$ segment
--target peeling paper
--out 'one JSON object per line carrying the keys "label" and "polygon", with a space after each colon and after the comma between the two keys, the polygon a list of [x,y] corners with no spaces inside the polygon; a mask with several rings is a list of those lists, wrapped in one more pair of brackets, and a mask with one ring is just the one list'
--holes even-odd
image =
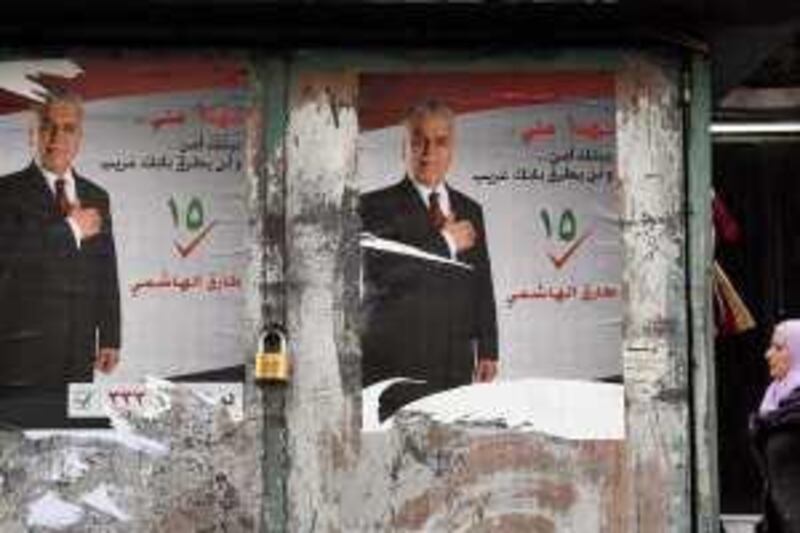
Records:
{"label": "peeling paper", "polygon": [[40,60],[4,61],[0,67],[0,88],[31,100],[42,102],[49,91],[34,79],[43,74],[69,78],[73,78],[82,73],[83,69],[71,60],[63,59],[45,59]]}
{"label": "peeling paper", "polygon": [[98,429],[96,430],[28,430],[23,432],[25,437],[31,440],[43,440],[55,438],[64,438],[72,440],[95,441],[109,442],[121,445],[131,450],[154,456],[164,456],[170,451],[168,446],[152,439],[135,434],[131,430],[107,429]]}
{"label": "peeling paper", "polygon": [[131,519],[130,515],[120,508],[113,500],[109,494],[109,488],[114,488],[104,483],[102,483],[92,491],[82,496],[81,501],[90,507],[100,512],[113,517],[120,521],[128,521]]}
{"label": "peeling paper", "polygon": [[[435,421],[446,423],[488,424],[523,431],[535,431],[571,440],[625,439],[624,400],[624,385],[574,380],[537,378],[527,378],[518,380],[468,385],[427,396],[405,406],[401,410],[420,412],[430,415]],[[363,397],[364,415],[363,431],[385,431],[393,426],[393,416],[381,424],[377,424],[377,410],[379,393]],[[385,381],[377,385],[388,386]]]}
{"label": "peeling paper", "polygon": [[40,498],[29,505],[27,523],[29,527],[39,526],[57,529],[62,529],[73,525],[80,521],[83,515],[83,511],[81,507],[70,503],[64,500],[58,495],[52,491],[49,491]]}
{"label": "peeling paper", "polygon": [[377,431],[384,430],[391,426],[391,418],[386,420],[382,425],[379,421],[378,409],[380,396],[387,388],[396,383],[406,381],[412,383],[424,383],[424,381],[404,378],[391,378],[373,384],[363,389],[362,394],[362,431]]}
{"label": "peeling paper", "polygon": [[61,481],[75,481],[81,478],[90,468],[82,459],[80,452],[76,450],[67,448],[64,451],[60,461],[56,461],[53,465],[49,477],[50,481],[58,482]]}
{"label": "peeling paper", "polygon": [[148,376],[143,383],[70,383],[68,390],[68,413],[70,418],[81,418],[112,417],[127,413],[150,420],[158,418],[173,408],[171,394],[178,389],[188,391],[205,404],[211,406],[222,404],[233,421],[241,421],[244,417],[243,395],[244,385],[240,382],[185,382],[175,383],[165,379]]}
{"label": "peeling paper", "polygon": [[[112,417],[116,414],[127,413],[133,413],[146,419],[154,419],[169,411],[171,407],[170,391],[176,387],[170,381],[148,377],[144,383],[70,383],[68,387],[68,417],[73,418],[79,418]],[[120,404],[114,398],[122,397]]]}
{"label": "peeling paper", "polygon": [[239,422],[244,421],[244,406],[243,402],[244,394],[244,387],[243,383],[213,382],[207,383],[186,383],[181,385],[188,388],[189,391],[204,402],[208,406],[213,407],[222,404],[233,422]]}
{"label": "peeling paper", "polygon": [[473,266],[467,263],[453,259],[449,259],[426,251],[411,245],[396,241],[379,237],[367,232],[362,232],[360,236],[360,246],[363,248],[403,255],[433,262],[455,266],[468,270],[473,270]]}

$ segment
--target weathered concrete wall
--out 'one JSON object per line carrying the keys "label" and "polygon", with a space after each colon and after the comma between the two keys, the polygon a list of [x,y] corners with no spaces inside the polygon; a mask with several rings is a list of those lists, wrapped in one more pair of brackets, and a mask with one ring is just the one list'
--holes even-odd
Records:
{"label": "weathered concrete wall", "polygon": [[[678,63],[621,53],[618,63],[617,126],[620,206],[626,255],[624,341],[627,441],[568,441],[538,433],[523,433],[480,425],[444,425],[419,414],[403,414],[388,434],[362,434],[358,342],[358,269],[356,199],[357,71],[333,66],[330,70],[279,60],[255,60],[254,95],[263,112],[253,119],[247,168],[253,185],[254,237],[248,318],[243,321],[244,335],[252,335],[263,321],[287,321],[294,364],[294,381],[286,389],[246,387],[244,422],[231,422],[226,413],[180,388],[173,392],[173,408],[154,420],[134,419],[111,437],[80,433],[33,436],[12,432],[0,432],[0,532],[43,530],[44,508],[61,511],[57,529],[69,531],[452,531],[555,532],[688,531],[691,523],[685,238],[682,128]],[[566,68],[555,60],[535,68]]]}
{"label": "weathered concrete wall", "polygon": [[74,430],[54,432],[1,433],[0,443],[0,531],[11,532],[56,530],[81,532],[90,531],[119,532],[142,531],[171,532],[206,531],[253,531],[259,524],[258,509],[261,496],[258,462],[260,448],[258,424],[252,418],[245,422],[231,420],[227,411],[219,405],[214,406],[184,387],[177,387],[170,395],[171,408],[155,419],[133,418],[116,420],[116,430]]}
{"label": "weathered concrete wall", "polygon": [[360,461],[344,496],[344,529],[363,531],[432,531],[497,532],[623,531],[625,518],[622,506],[625,486],[624,445],[615,441],[570,441],[538,434],[527,434],[501,429],[439,424],[420,414],[401,414],[395,430],[388,435],[368,434],[362,438]]}
{"label": "weathered concrete wall", "polygon": [[289,479],[289,531],[349,531],[342,521],[340,495],[347,482],[350,466],[356,462],[360,418],[358,341],[355,329],[347,322],[354,318],[357,301],[358,246],[354,224],[355,192],[354,185],[357,126],[355,107],[356,78],[348,73],[312,73],[294,72],[290,86],[289,126],[287,136],[287,259],[288,327],[291,334],[295,373],[287,408],[292,467]]}
{"label": "weathered concrete wall", "polygon": [[[287,140],[287,185],[289,323],[297,365],[287,413],[290,434],[289,523],[290,531],[688,531],[691,523],[690,500],[687,327],[682,117],[679,97],[680,65],[631,54],[619,56],[617,92],[619,195],[626,259],[624,281],[625,308],[623,353],[626,385],[627,440],[623,442],[568,442],[544,435],[466,425],[441,425],[422,415],[405,415],[388,434],[359,434],[358,361],[353,355],[357,304],[352,289],[357,252],[353,208],[356,125],[356,77],[352,70],[293,65]],[[568,68],[554,61],[550,68]]]}
{"label": "weathered concrete wall", "polygon": [[687,531],[690,527],[690,477],[689,378],[685,281],[686,277],[684,207],[683,142],[679,64],[657,62],[632,55],[624,63],[618,79],[618,153],[625,251],[624,291],[626,303],[623,340],[628,436],[628,467],[632,473],[627,506],[633,531]]}

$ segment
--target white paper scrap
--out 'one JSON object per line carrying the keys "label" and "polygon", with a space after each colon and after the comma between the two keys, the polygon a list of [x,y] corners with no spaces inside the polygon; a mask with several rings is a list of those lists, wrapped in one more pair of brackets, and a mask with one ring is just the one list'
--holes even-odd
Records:
{"label": "white paper scrap", "polygon": [[38,526],[56,529],[62,529],[73,525],[80,521],[83,515],[83,511],[81,507],[63,500],[59,495],[52,491],[48,491],[41,497],[29,505],[28,510],[27,524],[30,528]]}
{"label": "white paper scrap", "polygon": [[[571,440],[616,440],[625,438],[624,396],[624,385],[580,380],[536,378],[467,385],[430,395],[404,406],[401,410],[421,412],[430,415],[434,420],[445,423],[463,422],[477,424],[483,422],[521,431],[536,431]],[[378,425],[369,415],[365,413],[363,430],[368,431],[378,431],[390,428],[393,423],[393,417]],[[370,403],[363,401],[364,409],[377,410],[377,398]]]}
{"label": "white paper scrap", "polygon": [[81,499],[82,502],[98,511],[113,517],[121,521],[129,521],[131,517],[115,503],[109,494],[109,485],[102,483],[92,491],[84,495]]}
{"label": "white paper scrap", "polygon": [[457,260],[445,258],[428,252],[416,247],[393,240],[381,238],[369,233],[365,232],[360,235],[360,245],[364,248],[409,256],[421,259],[459,267],[469,270],[474,269],[471,265]]}

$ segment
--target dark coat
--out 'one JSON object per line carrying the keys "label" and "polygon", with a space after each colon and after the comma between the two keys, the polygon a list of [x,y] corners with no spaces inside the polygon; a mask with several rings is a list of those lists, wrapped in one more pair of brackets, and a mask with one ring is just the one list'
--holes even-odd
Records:
{"label": "dark coat", "polygon": [[[368,250],[364,251],[364,312],[365,326],[362,338],[363,382],[365,386],[387,378],[401,376],[425,380],[429,384],[417,396],[460,385],[470,383],[476,358],[497,358],[498,350],[495,302],[482,210],[479,204],[460,192],[448,187],[451,208],[457,219],[470,221],[477,232],[477,243],[456,258],[472,266],[471,270],[391,253]],[[446,258],[450,253],[445,239],[429,222],[426,207],[410,180],[404,179],[395,185],[363,195],[360,202],[363,230],[379,237],[398,241]]]}
{"label": "dark coat", "polygon": [[757,463],[765,480],[764,497],[764,518],[758,531],[772,533],[800,533],[800,389],[796,389],[780,403],[778,408],[764,415],[751,417],[751,435]]}
{"label": "dark coat", "polygon": [[0,178],[0,346],[0,385],[52,386],[68,382],[92,380],[96,347],[120,347],[120,311],[116,260],[108,195],[103,189],[82,177],[75,175],[77,196],[84,207],[97,207],[102,214],[102,228],[98,235],[82,242],[79,250],[68,223],[57,214],[53,197],[44,177],[36,165],[32,164],[23,170]]}

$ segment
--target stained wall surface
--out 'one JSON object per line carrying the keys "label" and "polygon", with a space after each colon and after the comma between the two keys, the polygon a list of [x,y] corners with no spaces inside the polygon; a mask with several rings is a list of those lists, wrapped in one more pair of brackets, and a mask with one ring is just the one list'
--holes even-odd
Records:
{"label": "stained wall surface", "polygon": [[[356,67],[334,69],[318,57],[306,56],[293,65],[289,90],[289,124],[286,138],[288,305],[298,372],[290,394],[287,414],[291,465],[288,484],[289,529],[293,531],[687,531],[692,520],[690,470],[689,381],[685,279],[687,275],[682,111],[679,63],[662,58],[620,53],[613,61],[616,72],[619,196],[625,250],[623,352],[627,433],[624,441],[568,441],[543,434],[466,423],[442,424],[422,414],[401,416],[388,434],[360,435],[358,381],[353,371],[357,308],[352,289],[357,252],[353,210],[356,120]],[[381,64],[387,70],[442,68],[442,63],[405,58]],[[527,64],[527,68],[565,67],[574,56]],[[478,61],[443,63],[452,70],[488,68]]]}
{"label": "stained wall surface", "polygon": [[245,386],[245,420],[233,422],[223,409],[180,387],[170,393],[172,407],[154,420],[120,418],[113,433],[0,433],[0,531],[21,531],[325,531],[688,532],[692,521],[688,322],[685,284],[687,275],[683,126],[679,63],[667,57],[622,52],[565,54],[536,61],[511,58],[508,64],[521,68],[588,68],[600,61],[616,72],[619,197],[625,253],[623,283],[623,354],[626,419],[625,441],[573,440],[483,423],[444,423],[422,413],[403,413],[388,433],[362,434],[358,338],[359,221],[356,212],[357,71],[362,67],[408,70],[422,67],[491,69],[497,58],[420,60],[414,57],[298,54],[290,60],[253,61],[253,97],[262,112],[251,125],[247,169],[252,191],[252,265],[248,282],[253,348],[260,323],[284,320],[289,332],[294,378],[286,388]]}

